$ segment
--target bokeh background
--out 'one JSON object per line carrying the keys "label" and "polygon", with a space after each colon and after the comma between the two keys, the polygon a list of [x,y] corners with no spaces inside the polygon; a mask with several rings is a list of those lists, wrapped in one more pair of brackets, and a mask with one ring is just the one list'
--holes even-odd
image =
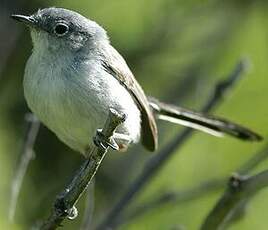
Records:
{"label": "bokeh background", "polygon": [[[10,224],[7,218],[11,181],[17,166],[17,162],[22,144],[25,127],[24,116],[28,111],[23,95],[22,82],[25,63],[31,52],[31,42],[28,30],[9,18],[10,13],[24,13],[29,14],[40,8],[51,6],[59,6],[77,11],[101,24],[107,30],[113,44],[125,58],[140,83],[148,95],[152,95],[175,104],[198,110],[210,96],[215,83],[227,76],[242,57],[247,57],[252,62],[248,72],[228,94],[213,113],[246,125],[259,132],[266,138],[268,131],[268,110],[267,106],[268,92],[267,64],[268,56],[268,2],[259,0],[198,0],[103,0],[27,1],[1,0],[0,5],[0,222],[0,229],[29,229],[33,223],[48,216],[57,193],[64,187],[83,160],[82,156],[73,152],[64,145],[45,127],[41,127],[35,146],[36,157],[29,166],[20,195],[14,224]],[[147,185],[133,202],[131,206],[142,204],[157,197],[165,192],[184,189],[210,179],[228,176],[265,145],[265,140],[261,143],[245,143],[229,138],[219,139],[196,131],[192,138],[178,151]],[[127,188],[130,183],[140,172],[144,163],[152,155],[136,145],[126,153],[109,153],[97,174],[95,185],[95,201],[94,224],[99,222]],[[179,229],[181,225],[186,229],[198,229],[204,219],[224,190],[220,189],[200,198],[177,204],[176,202],[152,209],[144,215],[129,221],[119,228],[128,230],[141,229]],[[267,229],[268,223],[268,190],[262,190],[247,207],[245,216],[229,228],[235,230]],[[160,147],[164,144],[183,128],[160,122]],[[83,213],[84,195],[77,205],[81,215],[74,221],[65,221],[63,229],[79,229]],[[268,168],[266,160],[254,172]]]}

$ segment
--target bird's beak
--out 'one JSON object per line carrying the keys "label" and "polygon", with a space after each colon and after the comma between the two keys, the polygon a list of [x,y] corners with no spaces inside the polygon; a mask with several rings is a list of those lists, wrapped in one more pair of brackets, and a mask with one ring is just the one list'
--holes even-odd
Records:
{"label": "bird's beak", "polygon": [[19,15],[14,14],[10,16],[12,17],[11,18],[18,21],[23,23],[29,26],[31,26],[31,27],[36,25],[36,20],[31,16]]}

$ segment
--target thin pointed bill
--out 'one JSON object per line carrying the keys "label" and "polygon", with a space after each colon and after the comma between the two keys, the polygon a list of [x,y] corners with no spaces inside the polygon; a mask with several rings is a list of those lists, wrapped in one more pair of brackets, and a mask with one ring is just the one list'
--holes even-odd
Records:
{"label": "thin pointed bill", "polygon": [[14,14],[10,16],[12,17],[11,18],[18,21],[23,23],[29,26],[33,26],[36,25],[36,22],[32,16],[18,15]]}

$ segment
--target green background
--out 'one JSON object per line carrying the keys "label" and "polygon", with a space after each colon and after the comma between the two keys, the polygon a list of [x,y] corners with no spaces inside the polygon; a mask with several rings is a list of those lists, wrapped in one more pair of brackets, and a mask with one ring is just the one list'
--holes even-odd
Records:
{"label": "green background", "polygon": [[[251,63],[249,70],[232,90],[228,94],[213,113],[225,117],[254,129],[264,136],[263,143],[247,143],[228,138],[220,139],[198,132],[173,156],[146,186],[132,203],[132,207],[157,197],[165,192],[184,189],[209,179],[228,176],[265,145],[268,128],[268,110],[267,106],[268,90],[267,68],[268,52],[268,4],[263,1],[230,1],[211,1],[147,0],[87,0],[43,1],[12,1],[0,3],[2,18],[0,25],[1,36],[0,85],[0,229],[28,229],[35,221],[44,219],[48,215],[56,195],[64,186],[84,159],[79,154],[75,154],[65,146],[49,131],[45,127],[41,128],[35,147],[36,158],[31,163],[26,175],[20,195],[14,224],[10,224],[7,218],[11,181],[16,165],[23,139],[23,133],[25,129],[24,115],[28,110],[23,95],[22,82],[25,63],[31,52],[31,41],[27,30],[9,19],[8,13],[31,13],[46,6],[58,6],[75,10],[101,24],[108,32],[112,43],[126,59],[133,72],[147,94],[155,96],[162,100],[198,110],[210,96],[215,83],[229,74],[241,58],[247,57]],[[131,182],[140,172],[144,163],[152,154],[135,145],[128,153],[109,153],[96,176],[94,224],[98,223],[126,189]],[[197,199],[178,204],[174,203],[152,209],[144,215],[122,225],[120,229],[178,229],[181,225],[190,230],[198,228],[224,190],[219,190]],[[268,223],[268,190],[262,190],[247,207],[245,216],[229,228],[233,230],[267,229]],[[160,122],[160,148],[183,128]],[[80,217],[73,221],[65,221],[63,229],[78,229],[83,215],[83,196],[78,205]],[[268,168],[268,162],[263,162],[254,172]]]}

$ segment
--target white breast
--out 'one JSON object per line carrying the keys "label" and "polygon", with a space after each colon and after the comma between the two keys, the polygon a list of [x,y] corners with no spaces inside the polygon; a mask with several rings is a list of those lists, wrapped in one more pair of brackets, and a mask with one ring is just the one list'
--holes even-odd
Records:
{"label": "white breast", "polygon": [[83,153],[90,143],[92,145],[92,139],[97,129],[103,127],[110,107],[126,114],[126,121],[118,128],[117,132],[128,134],[131,142],[138,142],[140,135],[140,112],[131,96],[125,88],[112,76],[100,68],[99,63],[88,60],[78,64],[72,60],[67,55],[59,57],[34,51],[27,64],[24,79],[24,93],[28,104],[31,109],[44,124],[50,129],[65,143],[72,148]]}

